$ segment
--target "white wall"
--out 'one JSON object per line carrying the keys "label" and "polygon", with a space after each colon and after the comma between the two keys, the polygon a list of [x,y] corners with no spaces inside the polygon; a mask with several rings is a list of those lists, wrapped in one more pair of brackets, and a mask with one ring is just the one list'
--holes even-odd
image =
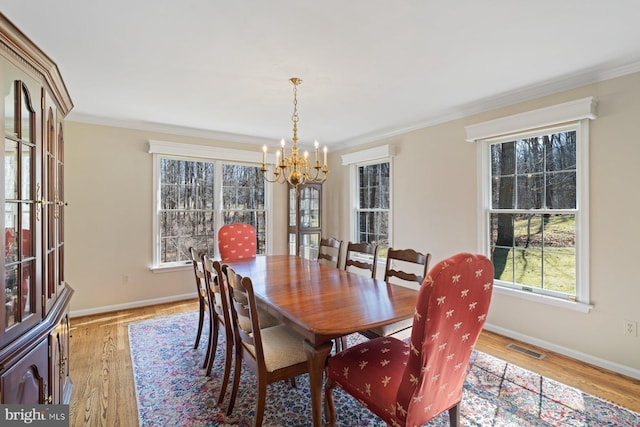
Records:
{"label": "white wall", "polygon": [[[148,139],[261,151],[261,146],[223,142],[72,122],[65,122],[65,186],[67,206],[66,211],[66,281],[76,290],[70,306],[72,316],[122,308],[196,296],[192,267],[187,266],[181,271],[154,273],[149,270],[152,260],[152,155],[148,153]],[[286,193],[282,185],[274,188],[273,234],[277,236],[272,253],[285,253],[287,249],[284,221],[286,212]],[[123,276],[128,276],[125,284]]]}
{"label": "white wall", "polygon": [[[392,245],[398,248],[412,247],[433,253],[432,265],[444,258],[461,251],[477,251],[477,171],[476,144],[465,142],[464,126],[590,96],[597,97],[599,118],[590,123],[590,263],[592,312],[585,314],[494,293],[487,326],[507,335],[562,352],[583,360],[640,378],[640,338],[623,336],[623,319],[640,320],[640,286],[636,270],[637,246],[640,242],[640,198],[638,168],[640,159],[640,73],[619,78],[485,113],[415,131],[367,145],[371,147],[384,144],[393,144],[397,147],[393,170],[394,210]],[[326,233],[349,239],[348,168],[339,164],[339,155],[365,148],[357,147],[332,154],[332,175],[325,191],[336,204],[328,207],[332,212],[328,217]]]}
{"label": "white wall", "polygon": [[[477,172],[476,145],[464,141],[466,125],[590,96],[597,97],[599,118],[590,123],[590,170],[591,297],[594,308],[587,314],[495,294],[488,319],[489,326],[504,333],[635,377],[640,378],[640,338],[623,336],[623,319],[640,320],[640,286],[635,269],[636,244],[640,243],[638,173],[640,158],[640,73],[619,78],[411,132],[366,145],[370,147],[390,143],[396,146],[394,166],[393,246],[414,247],[433,253],[432,265],[457,251],[477,251]],[[67,215],[66,219],[67,280],[76,291],[71,306],[73,315],[195,294],[191,270],[154,275],[148,268],[151,261],[152,180],[152,158],[147,152],[147,140],[152,139],[240,148],[239,144],[68,122],[65,127]],[[341,165],[340,155],[367,147],[329,152],[330,177],[325,185],[324,214],[325,234],[349,240],[348,168]],[[274,235],[280,236],[273,253],[286,253],[286,193],[282,191],[275,196]],[[121,283],[124,275],[130,277],[127,284]]]}

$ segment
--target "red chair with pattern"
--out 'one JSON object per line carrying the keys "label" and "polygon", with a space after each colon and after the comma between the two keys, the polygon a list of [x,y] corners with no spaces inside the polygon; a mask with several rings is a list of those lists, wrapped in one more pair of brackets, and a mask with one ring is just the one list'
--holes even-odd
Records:
{"label": "red chair with pattern", "polygon": [[234,259],[251,258],[256,257],[257,247],[257,240],[255,228],[249,224],[234,223],[223,225],[218,232],[218,247],[221,259],[223,261]]}
{"label": "red chair with pattern", "polygon": [[417,300],[410,343],[391,337],[380,337],[349,348],[329,359],[327,369],[327,382],[325,386],[327,415],[330,426],[335,424],[335,410],[332,389],[337,385],[360,401],[391,426],[420,426],[444,411],[449,411],[450,425],[459,426],[462,392],[471,353],[485,322],[493,289],[493,264],[485,256],[462,253],[440,262],[431,269],[420,288]]}

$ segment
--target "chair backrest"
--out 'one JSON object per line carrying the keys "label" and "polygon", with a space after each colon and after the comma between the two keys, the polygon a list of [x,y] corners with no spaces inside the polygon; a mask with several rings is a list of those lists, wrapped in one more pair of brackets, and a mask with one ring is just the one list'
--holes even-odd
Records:
{"label": "chair backrest", "polygon": [[[230,267],[226,266],[227,287],[230,304],[230,311],[233,324],[235,341],[236,345],[242,345],[245,351],[248,351],[256,360],[258,364],[264,365],[264,354],[262,344],[258,312],[252,283],[250,278],[239,275]],[[245,321],[240,318],[244,317]]]}
{"label": "chair backrest", "polygon": [[225,285],[221,265],[219,261],[212,261],[207,254],[202,254],[202,263],[204,269],[206,288],[210,296],[209,300],[213,302],[212,305],[215,313],[225,326],[225,334],[227,340],[233,338],[226,333],[232,331],[231,326],[231,322],[229,308],[228,294]]}
{"label": "chair backrest", "polygon": [[362,243],[356,243],[348,242],[347,247],[345,265],[344,269],[351,271],[353,267],[370,271],[372,278],[375,278],[376,274],[378,250],[377,245],[364,242]]}
{"label": "chair backrest", "polygon": [[427,272],[431,255],[428,253],[424,254],[411,249],[401,249],[397,250],[389,247],[387,257],[384,280],[389,283],[390,282],[398,283],[402,284],[402,281],[407,282],[415,282],[419,287],[422,283]]}
{"label": "chair backrest", "polygon": [[200,299],[204,298],[207,296],[205,284],[205,275],[202,263],[201,262],[201,255],[193,247],[189,247],[189,252],[191,257],[194,273],[198,295]]}
{"label": "chair backrest", "polygon": [[223,225],[218,231],[218,248],[220,255],[222,261],[233,259],[251,258],[256,256],[257,246],[257,240],[255,228],[249,224],[234,223]]}
{"label": "chair backrest", "polygon": [[343,242],[332,237],[327,238],[323,238],[321,239],[318,251],[318,262],[322,263],[339,268],[341,256],[341,251]]}
{"label": "chair backrest", "polygon": [[430,271],[419,290],[410,343],[410,353],[397,396],[398,407],[406,408],[406,425],[421,425],[439,413],[448,409],[461,400],[463,386],[471,353],[485,322],[492,294],[494,273],[491,261],[483,255],[460,253],[438,263]]}

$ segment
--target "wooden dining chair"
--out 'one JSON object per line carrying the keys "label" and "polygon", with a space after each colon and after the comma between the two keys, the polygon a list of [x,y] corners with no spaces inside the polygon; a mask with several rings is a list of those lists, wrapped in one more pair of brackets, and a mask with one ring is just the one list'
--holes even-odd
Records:
{"label": "wooden dining chair", "polygon": [[223,262],[227,260],[234,259],[251,258],[256,256],[257,250],[257,238],[255,228],[250,224],[234,223],[223,225],[218,231],[218,248],[220,257]]}
{"label": "wooden dining chair", "polygon": [[[428,269],[431,256],[429,253],[420,253],[413,249],[398,249],[388,248],[384,279],[387,283],[391,283],[405,285],[413,285],[417,288],[422,284]],[[359,332],[369,338],[373,338],[392,335],[407,330],[411,327],[412,323],[411,318],[391,324],[368,330]]]}
{"label": "wooden dining chair", "polygon": [[[303,346],[304,338],[286,325],[282,324],[266,328],[261,328],[261,320],[258,311],[251,278],[238,275],[231,267],[226,267],[226,273],[231,315],[233,324],[235,340],[235,363],[233,384],[231,397],[227,410],[227,416],[232,413],[239,386],[242,362],[257,376],[257,393],[254,426],[261,426],[265,407],[267,385],[277,381],[291,379],[308,372],[307,356]],[[240,320],[249,319],[248,323]]]}
{"label": "wooden dining chair", "polygon": [[374,244],[364,242],[358,243],[348,242],[346,252],[346,256],[344,270],[349,271],[354,271],[360,273],[369,271],[371,277],[376,278],[378,250],[378,246]]}
{"label": "wooden dining chair", "polygon": [[223,380],[221,385],[217,402],[221,405],[225,396],[232,365],[233,358],[234,336],[227,293],[224,289],[225,285],[221,266],[219,261],[212,261],[207,254],[203,254],[201,259],[204,269],[204,273],[206,288],[211,302],[209,312],[209,316],[212,321],[209,345],[205,358],[206,368],[206,376],[210,375],[216,354],[218,338],[220,331],[224,334],[225,342],[225,362],[223,374]]}
{"label": "wooden dining chair", "polygon": [[[199,306],[199,314],[197,331],[194,349],[198,348],[203,328],[204,319],[209,309],[209,301],[205,283],[204,270],[201,261],[201,255],[193,247],[189,247],[189,251],[192,262],[194,273]],[[203,367],[204,368],[209,354],[207,353]],[[209,342],[211,339],[211,328],[209,331]],[[209,321],[210,325],[211,327],[211,321]]]}
{"label": "wooden dining chair", "polygon": [[320,244],[318,250],[318,257],[317,259],[320,263],[338,268],[339,268],[340,264],[341,256],[341,252],[343,243],[342,240],[339,240],[332,237],[327,238],[321,238]]}
{"label": "wooden dining chair", "polygon": [[492,294],[494,272],[492,262],[483,255],[460,253],[440,262],[431,269],[418,293],[410,342],[391,337],[381,337],[353,346],[329,359],[326,370],[325,400],[328,425],[335,426],[336,414],[332,391],[337,385],[390,425],[397,426],[421,426],[437,415],[448,410],[451,426],[459,426],[460,406],[468,364],[474,346],[485,322]]}

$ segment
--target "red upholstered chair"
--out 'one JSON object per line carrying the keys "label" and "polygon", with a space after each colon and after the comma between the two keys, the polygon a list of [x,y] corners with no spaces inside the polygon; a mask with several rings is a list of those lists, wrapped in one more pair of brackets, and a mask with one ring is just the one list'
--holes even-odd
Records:
{"label": "red upholstered chair", "polygon": [[249,224],[234,223],[223,225],[218,232],[218,247],[220,255],[222,261],[234,259],[251,258],[256,256],[257,246],[257,240],[255,228]]}
{"label": "red upholstered chair", "polygon": [[327,382],[325,386],[327,418],[331,425],[335,424],[335,410],[332,390],[337,385],[360,401],[391,426],[420,426],[444,411],[449,410],[450,425],[458,427],[463,386],[471,353],[485,322],[493,289],[493,264],[485,256],[462,253],[440,262],[431,269],[419,290],[410,343],[391,337],[381,337],[353,346],[329,359],[327,369]]}

